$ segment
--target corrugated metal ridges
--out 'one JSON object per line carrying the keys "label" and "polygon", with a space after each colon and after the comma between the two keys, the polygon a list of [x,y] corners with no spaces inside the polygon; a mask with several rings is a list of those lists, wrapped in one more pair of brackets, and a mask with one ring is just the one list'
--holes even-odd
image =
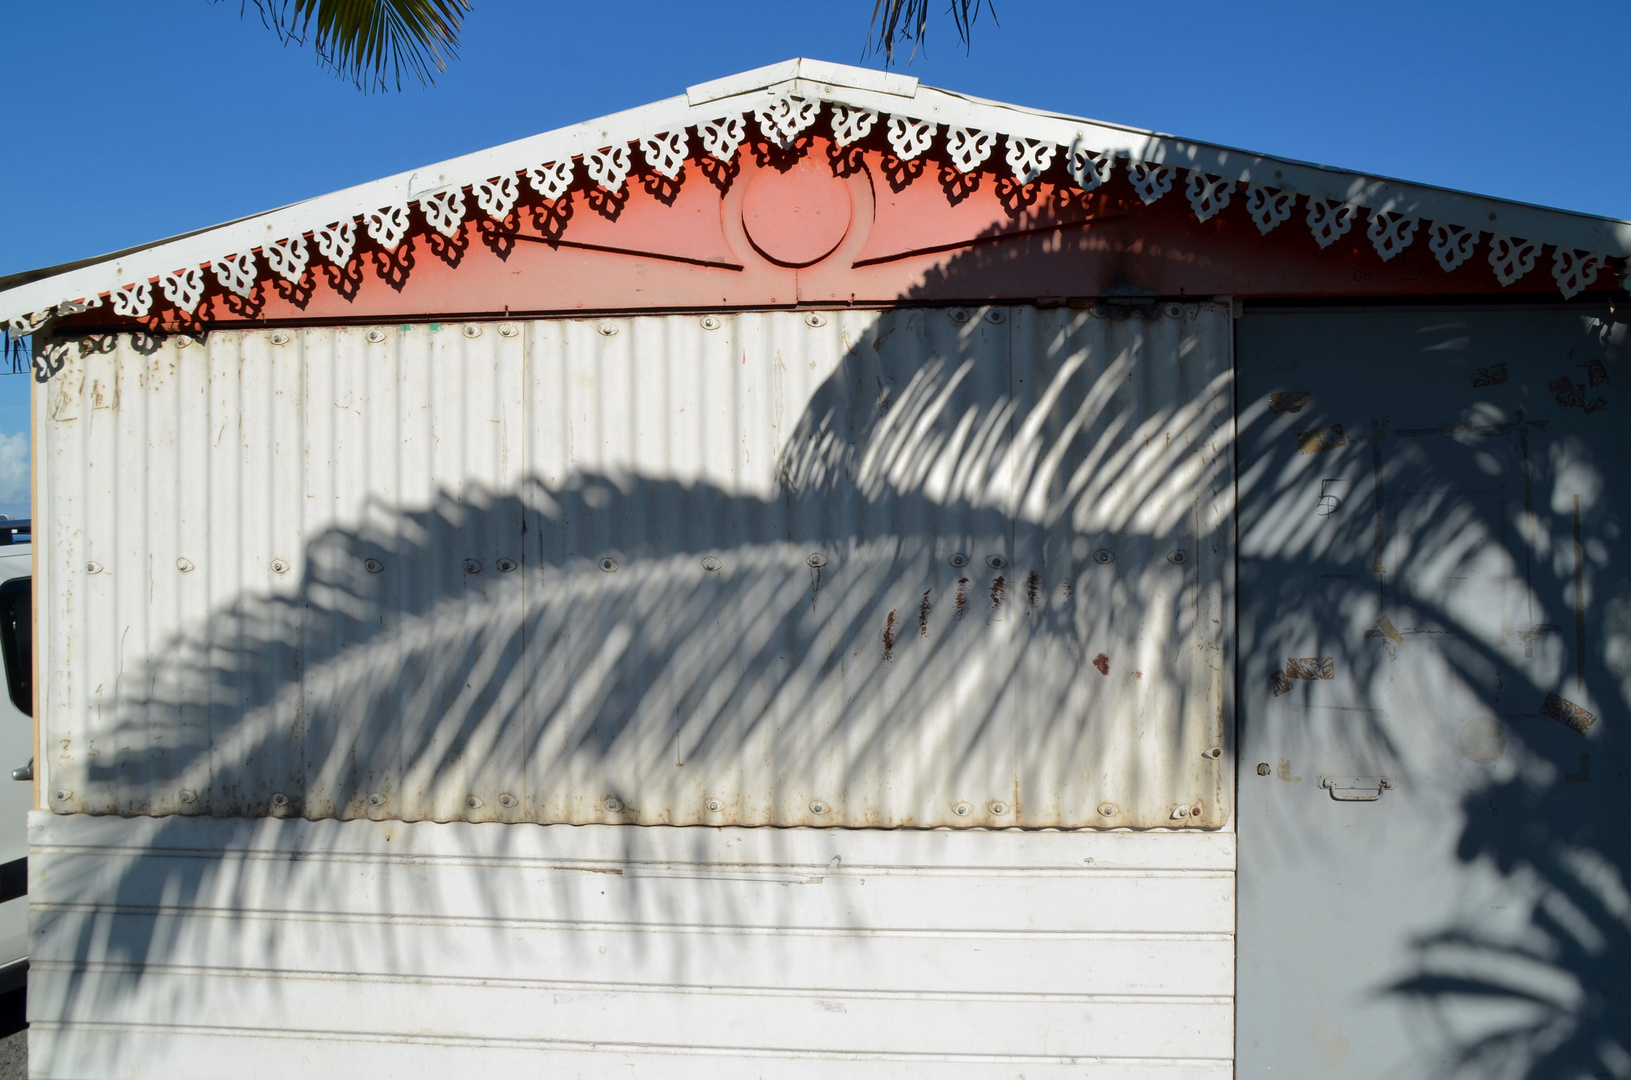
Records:
{"label": "corrugated metal ridges", "polygon": [[645,824],[1218,826],[1228,819],[1222,648],[1231,546],[1229,313],[1220,304],[1171,305],[1121,318],[1034,308],[759,313],[212,334],[206,342],[129,335],[90,340],[42,394],[42,609],[46,796],[57,811]]}

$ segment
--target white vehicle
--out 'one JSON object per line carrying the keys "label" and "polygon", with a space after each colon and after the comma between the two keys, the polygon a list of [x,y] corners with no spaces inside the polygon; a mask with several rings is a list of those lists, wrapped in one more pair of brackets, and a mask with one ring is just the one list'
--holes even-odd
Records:
{"label": "white vehicle", "polygon": [[6,692],[0,705],[0,768],[10,770],[13,783],[0,778],[0,858],[0,994],[25,985],[28,962],[27,840],[26,829],[27,814],[33,807],[32,638],[32,552],[29,520],[0,520],[0,656],[3,660]]}

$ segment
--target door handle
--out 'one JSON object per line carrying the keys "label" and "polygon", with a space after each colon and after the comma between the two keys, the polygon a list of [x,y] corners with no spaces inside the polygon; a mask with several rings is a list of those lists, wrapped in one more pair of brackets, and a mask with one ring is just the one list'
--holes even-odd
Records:
{"label": "door handle", "polygon": [[33,767],[34,763],[32,757],[27,765],[12,770],[11,774],[13,781],[32,781],[34,777]]}
{"label": "door handle", "polygon": [[1384,792],[1394,786],[1390,777],[1337,777],[1328,775],[1320,777],[1319,782],[1320,787],[1327,789],[1333,801],[1362,802],[1371,802],[1379,800]]}

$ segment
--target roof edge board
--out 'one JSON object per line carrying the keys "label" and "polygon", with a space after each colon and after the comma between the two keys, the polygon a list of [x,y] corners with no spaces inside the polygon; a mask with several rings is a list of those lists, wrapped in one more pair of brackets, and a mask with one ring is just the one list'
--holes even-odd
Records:
{"label": "roof edge board", "polygon": [[689,105],[694,107],[767,89],[782,83],[804,79],[833,88],[860,89],[902,98],[913,98],[919,86],[918,78],[805,58],[797,58],[687,87],[685,96]]}

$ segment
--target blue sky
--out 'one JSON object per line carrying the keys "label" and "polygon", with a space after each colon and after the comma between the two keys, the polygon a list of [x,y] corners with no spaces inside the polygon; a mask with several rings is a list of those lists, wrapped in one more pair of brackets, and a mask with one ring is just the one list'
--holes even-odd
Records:
{"label": "blue sky", "polygon": [[[9,58],[0,98],[10,137],[8,167],[0,171],[0,274],[76,259],[214,224],[441,159],[683,92],[686,85],[799,55],[861,63],[872,0],[789,3],[713,0],[568,4],[537,0],[475,0],[460,58],[432,89],[368,96],[317,67],[307,51],[284,47],[234,0],[58,0],[8,9]],[[1631,40],[1631,4],[1611,3],[1434,2],[1343,4],[1236,1],[1231,3],[996,0],[997,23],[982,15],[967,55],[944,17],[932,25],[927,53],[901,69],[930,84],[986,97],[1412,180],[1623,218],[1631,217],[1631,111],[1625,104],[1624,42]],[[26,513],[27,378],[0,375],[0,513]]]}

